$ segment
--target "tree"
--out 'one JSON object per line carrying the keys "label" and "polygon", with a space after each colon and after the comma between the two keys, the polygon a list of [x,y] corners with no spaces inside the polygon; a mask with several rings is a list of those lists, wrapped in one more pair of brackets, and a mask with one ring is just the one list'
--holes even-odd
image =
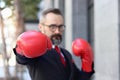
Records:
{"label": "tree", "polygon": [[[35,1],[31,0],[20,0],[21,8],[23,12],[22,11],[24,18],[24,20],[36,20],[37,18],[37,13],[39,9],[38,8],[38,4],[42,1],[40,0],[33,0]],[[14,4],[14,0],[2,0],[5,1],[6,5],[9,6],[13,6]]]}
{"label": "tree", "polygon": [[5,76],[5,80],[11,80],[10,73],[9,72],[8,59],[6,48],[5,38],[4,33],[4,26],[3,19],[1,13],[2,8],[0,8],[0,23],[1,33],[3,45],[3,55],[2,53],[4,65]]}
{"label": "tree", "polygon": [[[14,22],[15,20],[14,24],[15,22],[14,26],[16,27],[14,27],[16,31],[14,32],[15,36],[13,38],[13,42],[17,39],[18,35],[19,35],[23,32],[25,31],[25,26],[24,24],[25,20],[36,20],[37,18],[37,10],[38,12],[37,4],[38,4],[40,0],[33,0],[35,1],[31,0],[3,0],[6,4],[7,5],[3,8],[8,7],[12,8],[13,12],[13,15],[15,19]],[[9,59],[7,54],[6,47],[5,39],[4,35],[4,31],[3,28],[4,30],[4,25],[3,20],[1,14],[0,16],[1,17],[0,19],[1,23],[0,23],[2,26],[1,28],[2,32],[1,30],[3,44],[4,46],[3,50],[4,52],[3,51],[4,64],[8,63],[6,64],[8,65],[5,65],[5,69],[6,79],[4,80],[13,80],[11,77],[9,70],[9,66],[8,64]],[[21,67],[21,71],[23,67],[19,65],[17,63],[16,68],[17,70],[18,68],[18,66]],[[14,76],[17,76],[17,72],[15,73],[16,75]],[[16,78],[15,80],[17,80]]]}
{"label": "tree", "polygon": [[15,18],[16,22],[15,23],[16,33],[15,31],[16,37],[20,34],[25,31],[24,21],[23,14],[21,6],[21,0],[14,0],[14,4],[13,7],[14,5]]}
{"label": "tree", "polygon": [[39,9],[38,10],[38,5],[41,0],[33,0],[35,1],[31,0],[21,0],[23,8],[24,14],[25,18],[24,16],[25,20],[36,20],[37,18],[37,13]]}

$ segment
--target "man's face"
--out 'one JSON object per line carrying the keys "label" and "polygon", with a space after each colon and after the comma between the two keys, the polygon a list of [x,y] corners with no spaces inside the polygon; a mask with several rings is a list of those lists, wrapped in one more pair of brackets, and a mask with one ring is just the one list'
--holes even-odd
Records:
{"label": "man's face", "polygon": [[52,13],[48,13],[45,18],[44,22],[42,24],[41,23],[39,27],[40,27],[41,32],[45,34],[50,38],[54,45],[57,45],[61,43],[62,39],[62,35],[64,30],[64,26],[63,17],[61,15],[57,15]]}

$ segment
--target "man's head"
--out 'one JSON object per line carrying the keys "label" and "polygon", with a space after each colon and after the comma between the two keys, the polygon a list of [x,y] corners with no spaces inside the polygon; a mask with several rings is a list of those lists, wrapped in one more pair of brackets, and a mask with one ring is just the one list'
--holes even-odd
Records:
{"label": "man's head", "polygon": [[62,36],[65,26],[64,27],[64,22],[63,17],[59,9],[53,8],[55,9],[50,9],[46,10],[42,13],[39,25],[40,31],[48,36],[52,41],[54,45],[56,45],[60,44],[62,40]]}

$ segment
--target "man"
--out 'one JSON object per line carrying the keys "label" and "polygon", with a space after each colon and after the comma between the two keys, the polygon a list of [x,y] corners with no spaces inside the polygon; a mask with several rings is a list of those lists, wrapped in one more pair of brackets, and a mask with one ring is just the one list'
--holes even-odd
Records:
{"label": "man", "polygon": [[[82,59],[84,59],[82,63],[83,65],[82,69],[80,71],[75,65],[71,55],[68,51],[64,49],[59,47],[59,43],[60,44],[62,40],[62,36],[65,28],[63,17],[59,9],[53,8],[54,9],[50,9],[46,10],[42,13],[39,25],[39,28],[41,32],[36,31],[32,31],[26,32],[19,36],[19,37],[17,40],[16,48],[14,48],[14,52],[16,56],[16,59],[19,64],[26,65],[28,69],[32,80],[90,80],[90,78],[94,72],[92,64],[93,63],[92,58],[92,57],[87,56],[87,59],[86,56],[86,52],[84,52],[85,54],[85,58],[83,53],[82,55]],[[80,38],[79,40],[74,42],[73,47],[73,52],[81,57],[80,54],[81,54],[79,49],[78,49],[76,45],[79,44]],[[85,41],[84,43],[83,41],[83,45],[85,45],[85,48],[91,46],[86,45]],[[90,56],[92,55],[91,51],[88,51],[88,52]],[[88,60],[85,60],[86,59]]]}

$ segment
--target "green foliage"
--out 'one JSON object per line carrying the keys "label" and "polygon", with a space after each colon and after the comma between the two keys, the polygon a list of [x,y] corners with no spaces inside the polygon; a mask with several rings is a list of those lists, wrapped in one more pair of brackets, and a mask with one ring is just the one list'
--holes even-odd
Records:
{"label": "green foliage", "polygon": [[[21,4],[20,2],[21,6],[21,8],[23,12],[25,20],[36,20],[37,18],[37,13],[39,9],[38,8],[38,4],[39,4],[41,0],[20,0]],[[13,6],[14,0],[3,0],[6,4],[6,6]]]}
{"label": "green foliage", "polygon": [[33,0],[35,1],[31,0],[23,0],[21,1],[22,5],[21,3],[23,9],[25,20],[36,20],[37,18],[37,13],[39,9],[37,8],[39,7],[37,7],[40,1],[41,0]]}
{"label": "green foliage", "polygon": [[6,6],[12,6],[12,4],[13,0],[1,0],[5,2]]}

